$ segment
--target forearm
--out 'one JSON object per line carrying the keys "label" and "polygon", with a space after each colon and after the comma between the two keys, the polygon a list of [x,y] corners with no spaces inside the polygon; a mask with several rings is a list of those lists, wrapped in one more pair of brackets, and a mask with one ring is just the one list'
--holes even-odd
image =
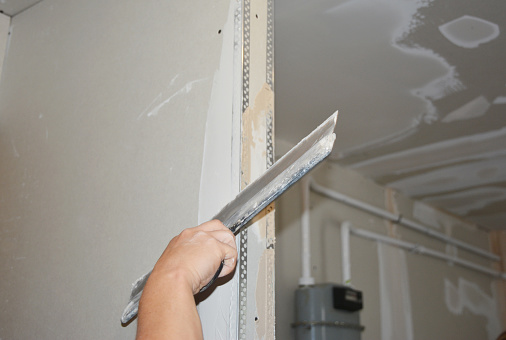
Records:
{"label": "forearm", "polygon": [[164,274],[159,274],[154,271],[145,288],[139,307],[139,314],[137,330],[137,340],[157,340],[162,339],[167,340],[178,339],[199,340],[203,339],[201,326],[194,299],[192,290],[184,279],[172,273],[171,278]]}
{"label": "forearm", "polygon": [[194,228],[187,228],[177,236],[173,238],[157,262],[144,288],[139,305],[137,333],[137,340],[172,340],[176,339],[203,340],[202,330],[193,295],[199,292],[202,287],[209,282],[218,269],[223,260],[224,265],[220,276],[228,275],[234,270],[237,260],[237,252],[235,238],[232,232],[219,221],[213,220]]}

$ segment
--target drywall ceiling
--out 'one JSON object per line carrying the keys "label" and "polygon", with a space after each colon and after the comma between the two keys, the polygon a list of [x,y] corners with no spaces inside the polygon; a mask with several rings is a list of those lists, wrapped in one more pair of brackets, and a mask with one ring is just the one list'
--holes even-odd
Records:
{"label": "drywall ceiling", "polygon": [[415,199],[419,199],[472,221],[487,229],[506,229],[506,2],[473,0],[367,0],[333,1],[275,0],[276,139],[294,144],[335,110],[339,109],[336,146],[331,157],[333,161],[357,171],[383,185],[394,188]]}
{"label": "drywall ceiling", "polygon": [[41,1],[43,0],[0,0],[0,13],[3,13],[11,17],[16,15],[28,8]]}

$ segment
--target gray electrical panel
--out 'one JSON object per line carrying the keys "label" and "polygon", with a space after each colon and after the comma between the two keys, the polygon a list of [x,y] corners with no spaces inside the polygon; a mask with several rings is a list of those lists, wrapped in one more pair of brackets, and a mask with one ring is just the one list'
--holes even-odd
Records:
{"label": "gray electrical panel", "polygon": [[317,284],[319,285],[305,286],[297,289],[295,295],[296,317],[293,326],[295,330],[295,340],[361,340],[361,332],[365,329],[360,323],[359,311],[363,308],[362,293],[349,287],[335,284]]}

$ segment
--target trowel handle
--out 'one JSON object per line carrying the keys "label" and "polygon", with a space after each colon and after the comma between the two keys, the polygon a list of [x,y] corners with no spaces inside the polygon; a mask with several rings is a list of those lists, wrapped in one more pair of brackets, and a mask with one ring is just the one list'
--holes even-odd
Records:
{"label": "trowel handle", "polygon": [[217,271],[209,282],[204,287],[203,286],[199,292],[200,293],[204,291],[210,287],[216,280],[219,276],[222,270],[224,265],[224,261],[222,261]]}

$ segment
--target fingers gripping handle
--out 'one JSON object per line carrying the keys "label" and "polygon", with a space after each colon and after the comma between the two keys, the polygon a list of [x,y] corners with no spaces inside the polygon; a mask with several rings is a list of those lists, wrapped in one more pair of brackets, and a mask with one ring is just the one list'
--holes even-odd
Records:
{"label": "fingers gripping handle", "polygon": [[224,265],[224,261],[222,261],[217,271],[212,278],[205,286],[200,289],[199,293],[200,293],[206,290],[214,283],[221,273],[222,270]]}

